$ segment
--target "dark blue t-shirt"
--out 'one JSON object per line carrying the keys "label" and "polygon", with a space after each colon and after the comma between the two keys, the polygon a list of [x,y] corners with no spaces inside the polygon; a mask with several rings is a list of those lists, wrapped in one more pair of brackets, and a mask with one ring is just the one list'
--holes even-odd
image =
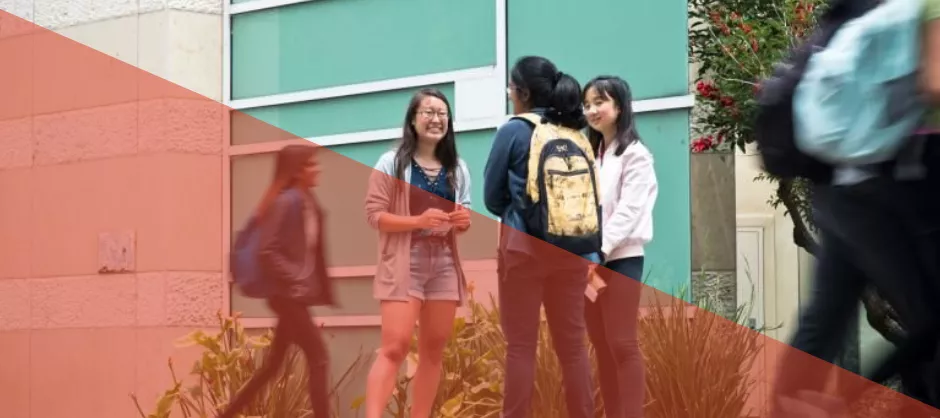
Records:
{"label": "dark blue t-shirt", "polygon": [[[432,207],[448,213],[452,212],[455,208],[456,193],[449,183],[449,174],[443,166],[435,179],[431,179],[416,161],[412,160],[411,186],[409,196],[410,211],[412,216],[419,216]],[[414,237],[427,237],[427,231],[420,230],[414,232]]]}

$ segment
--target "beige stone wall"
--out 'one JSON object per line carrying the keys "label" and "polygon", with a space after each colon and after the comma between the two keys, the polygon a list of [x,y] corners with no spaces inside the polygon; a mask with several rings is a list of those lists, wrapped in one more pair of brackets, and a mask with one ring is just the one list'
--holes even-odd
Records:
{"label": "beige stone wall", "polygon": [[[137,393],[149,409],[158,394],[170,386],[166,360],[173,355],[186,373],[195,352],[175,348],[175,340],[193,329],[213,325],[222,303],[221,214],[222,210],[221,107],[202,100],[161,98],[156,100],[135,100],[99,107],[55,109],[0,120],[0,340],[0,402],[3,418],[54,417],[130,417],[138,415],[128,394]],[[221,99],[221,3],[215,1],[31,0],[0,0],[0,8],[215,100]],[[51,95],[75,91],[75,85],[32,90]],[[100,275],[101,267],[124,265],[128,272]],[[11,32],[6,21],[0,31],[0,49]],[[109,244],[118,249],[118,258],[106,258]]]}

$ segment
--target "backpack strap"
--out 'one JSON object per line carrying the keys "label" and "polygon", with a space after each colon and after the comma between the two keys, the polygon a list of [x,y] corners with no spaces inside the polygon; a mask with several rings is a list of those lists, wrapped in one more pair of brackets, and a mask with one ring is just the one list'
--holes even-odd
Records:
{"label": "backpack strap", "polygon": [[527,112],[512,117],[511,119],[517,119],[525,121],[534,127],[529,143],[529,149],[527,165],[528,169],[526,184],[526,193],[533,204],[540,200],[538,184],[537,182],[538,176],[538,170],[541,151],[544,142],[542,137],[545,133],[545,129],[551,128],[545,123],[543,123],[544,117],[534,112]]}

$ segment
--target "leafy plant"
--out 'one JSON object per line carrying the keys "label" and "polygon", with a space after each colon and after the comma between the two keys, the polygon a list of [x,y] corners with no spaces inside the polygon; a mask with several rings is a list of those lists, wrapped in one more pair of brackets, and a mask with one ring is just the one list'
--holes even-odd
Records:
{"label": "leafy plant", "polygon": [[[749,315],[742,308],[731,322],[703,309],[688,310],[690,306],[679,298],[669,303],[656,302],[639,321],[640,342],[646,364],[647,416],[655,418],[682,416],[701,418],[741,416],[752,382],[748,373],[759,350],[759,334],[737,324]],[[445,348],[442,379],[435,406],[436,416],[451,418],[491,418],[500,416],[505,370],[506,343],[500,327],[499,310],[492,295],[488,305],[469,300],[470,316],[454,320],[454,333]],[[204,349],[201,359],[193,365],[190,384],[178,377],[173,362],[168,364],[174,384],[157,400],[153,413],[145,413],[137,397],[131,394],[142,418],[167,418],[176,411],[184,417],[213,418],[231,397],[257,370],[272,340],[270,331],[258,337],[249,337],[235,317],[228,318],[218,315],[220,330],[216,333],[193,332],[181,340],[180,345],[198,345]],[[243,413],[247,416],[274,418],[310,417],[304,361],[298,350],[291,350],[285,362],[286,372],[269,385]],[[536,373],[531,416],[549,418],[567,417],[560,369],[543,316],[537,350]],[[410,374],[399,379],[387,411],[393,418],[408,417]],[[333,386],[331,395],[334,399],[347,382],[364,365],[361,354]],[[595,384],[596,418],[604,417],[594,350],[589,349]],[[410,352],[410,361],[417,362],[417,343]],[[353,402],[351,409],[360,410],[362,397]],[[334,411],[343,409],[337,404]]]}
{"label": "leafy plant", "polygon": [[[696,100],[693,130],[697,137],[692,142],[692,152],[731,151],[734,146],[742,150],[754,142],[753,125],[758,110],[755,98],[761,80],[767,77],[778,62],[815,27],[817,11],[825,7],[825,0],[689,0],[689,12],[692,23],[689,34],[691,62],[700,65],[696,81]],[[799,182],[787,185],[787,194],[778,192],[773,204],[783,203],[799,223],[808,222],[808,206],[804,204],[807,189]],[[776,181],[780,179],[763,176],[765,180]]]}
{"label": "leafy plant", "polygon": [[[505,374],[506,342],[500,327],[500,311],[491,295],[489,307],[472,299],[468,301],[469,316],[455,318],[452,335],[444,349],[441,381],[433,410],[438,412],[433,416],[448,418],[491,418],[500,416],[503,396],[503,383]],[[547,325],[543,317],[537,349],[537,359],[532,406],[532,416],[550,418],[566,416],[561,379],[561,368],[555,355]],[[386,411],[392,418],[408,418],[409,399],[408,393],[412,379],[408,374],[398,380],[392,399]],[[413,339],[409,360],[413,365],[418,362],[417,339]],[[596,417],[603,417],[601,406],[598,402]],[[594,398],[600,400],[599,388]],[[357,405],[361,406],[363,398],[359,398]]]}
{"label": "leafy plant", "polygon": [[[189,374],[192,382],[188,384],[178,376],[171,358],[168,363],[173,382],[171,387],[158,398],[153,413],[145,413],[136,394],[131,396],[142,418],[168,418],[176,411],[186,418],[215,418],[232,397],[260,367],[270,347],[272,336],[271,330],[258,337],[250,337],[239,322],[237,317],[224,317],[218,313],[219,332],[210,335],[202,331],[195,331],[179,340],[178,346],[201,346],[204,350],[201,357],[193,366]],[[281,418],[308,418],[314,416],[309,407],[307,371],[302,352],[293,346],[287,353],[283,366],[285,371],[272,380],[244,410],[241,415],[252,417]],[[361,354],[336,382],[330,391],[335,403],[338,392],[363,364]],[[335,405],[333,415],[338,416],[339,405]]]}
{"label": "leafy plant", "polygon": [[[672,418],[677,416],[718,418],[742,416],[752,382],[749,371],[760,349],[758,333],[736,324],[748,316],[746,308],[739,311],[732,322],[702,309],[687,310],[690,306],[679,298],[670,303],[656,302],[640,320],[640,343],[645,358],[647,374],[647,395],[646,416],[656,418]],[[485,305],[472,299],[468,301],[469,316],[455,320],[453,334],[446,347],[444,355],[443,378],[437,397],[436,416],[451,418],[488,418],[500,416],[505,372],[506,343],[500,328],[499,309],[491,295],[490,303]],[[562,418],[567,416],[561,376],[561,368],[554,351],[547,325],[543,317],[537,349],[536,368],[531,416],[542,418]],[[400,379],[388,411],[396,418],[407,417],[409,376]],[[589,350],[595,382],[596,418],[604,417],[597,375],[596,357],[593,348]],[[417,360],[416,344],[412,346],[412,362]]]}
{"label": "leafy plant", "polygon": [[746,409],[748,398],[755,384],[750,372],[761,350],[762,334],[743,325],[749,316],[749,308],[743,307],[729,320],[701,307],[694,307],[677,298],[665,303],[657,302],[650,306],[647,314],[640,321],[641,348],[645,357],[647,372],[646,377],[647,393],[651,401],[646,408],[646,416],[655,418],[682,417],[711,418],[748,416]]}

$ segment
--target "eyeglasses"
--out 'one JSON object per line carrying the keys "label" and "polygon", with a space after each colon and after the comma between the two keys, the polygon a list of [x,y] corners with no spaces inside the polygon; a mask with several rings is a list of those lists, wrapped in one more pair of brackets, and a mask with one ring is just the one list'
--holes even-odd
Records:
{"label": "eyeglasses", "polygon": [[426,109],[417,111],[419,116],[423,117],[425,119],[432,119],[436,115],[442,120],[448,120],[449,116],[448,112],[444,111],[437,111]]}

